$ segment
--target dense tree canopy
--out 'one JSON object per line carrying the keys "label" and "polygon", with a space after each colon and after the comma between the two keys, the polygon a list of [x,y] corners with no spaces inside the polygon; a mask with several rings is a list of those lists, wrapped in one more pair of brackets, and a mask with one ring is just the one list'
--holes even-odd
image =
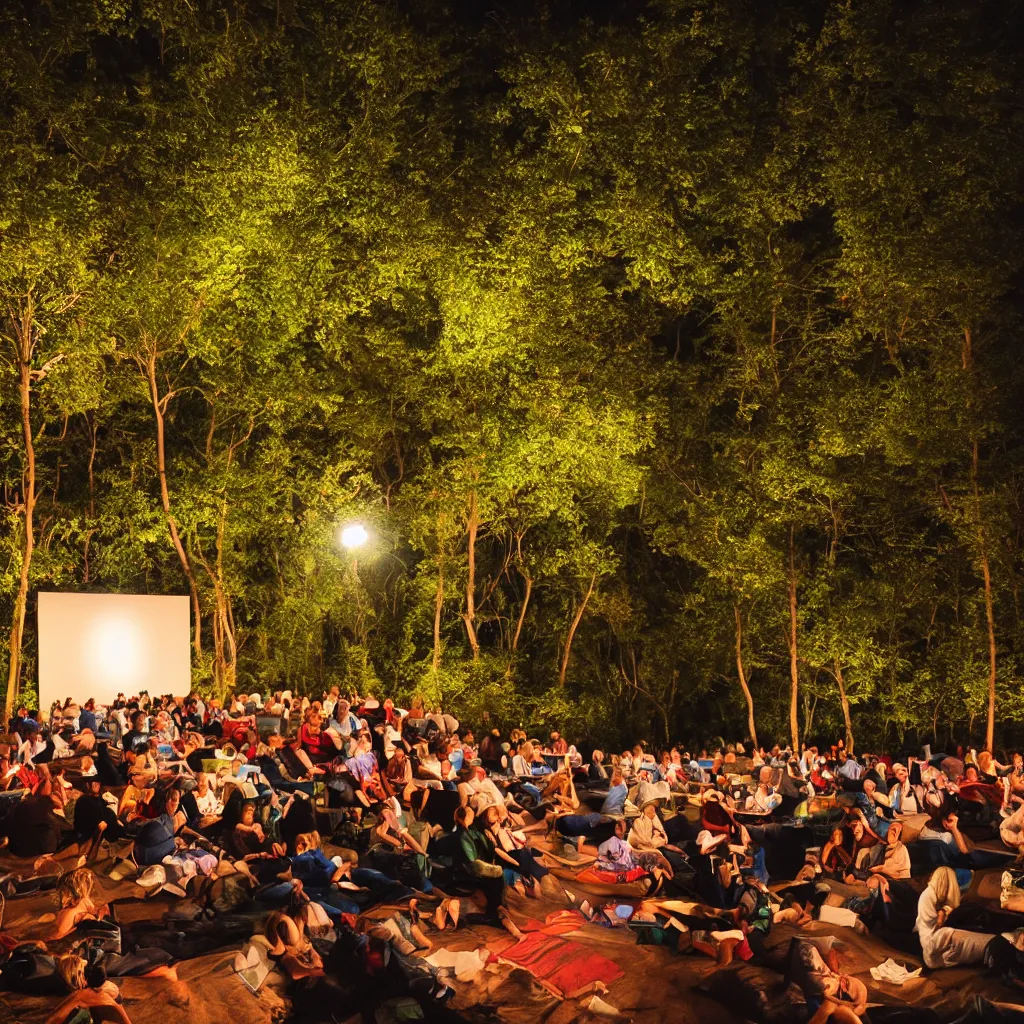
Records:
{"label": "dense tree canopy", "polygon": [[[328,0],[16,0],[0,10],[0,334],[0,454],[5,522],[0,594],[9,704],[35,688],[35,595],[41,588],[189,594],[193,607],[193,673],[198,690],[347,687],[443,701],[467,717],[555,726],[595,741],[846,735],[857,743],[1002,739],[1024,722],[1021,587],[1024,480],[1020,365],[1024,139],[1018,4],[913,0],[710,0],[514,5]],[[372,527],[367,548],[344,552],[336,531],[352,519]]]}

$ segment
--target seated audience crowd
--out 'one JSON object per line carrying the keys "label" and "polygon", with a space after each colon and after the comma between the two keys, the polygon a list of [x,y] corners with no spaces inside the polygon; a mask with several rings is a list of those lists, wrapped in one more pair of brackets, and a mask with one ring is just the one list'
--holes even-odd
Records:
{"label": "seated audience crowd", "polygon": [[[1016,753],[999,762],[989,750],[856,756],[842,744],[795,750],[724,744],[709,750],[651,750],[643,743],[616,754],[593,749],[587,758],[556,731],[545,738],[488,727],[477,736],[450,715],[415,698],[409,708],[333,689],[318,701],[289,693],[234,695],[228,700],[120,695],[109,707],[67,700],[47,713],[20,707],[0,742],[0,827],[5,857],[25,860],[0,880],[5,900],[52,892],[55,917],[45,936],[3,936],[0,988],[59,998],[50,1021],[61,1024],[81,1013],[128,1023],[114,978],[175,978],[178,962],[262,938],[262,950],[287,979],[295,1011],[344,996],[355,1011],[383,992],[412,998],[427,1010],[444,1006],[453,990],[424,958],[446,930],[467,924],[492,926],[520,940],[531,901],[544,899],[600,924],[633,929],[638,942],[663,944],[673,952],[772,966],[804,993],[808,1020],[867,1021],[868,992],[863,981],[842,972],[833,951],[800,932],[813,920],[852,927],[920,959],[928,970],[974,964],[1019,988],[1024,972],[1024,760]],[[125,920],[99,897],[101,864],[105,876],[197,905],[195,919]],[[980,871],[999,872],[999,908],[965,898]]]}

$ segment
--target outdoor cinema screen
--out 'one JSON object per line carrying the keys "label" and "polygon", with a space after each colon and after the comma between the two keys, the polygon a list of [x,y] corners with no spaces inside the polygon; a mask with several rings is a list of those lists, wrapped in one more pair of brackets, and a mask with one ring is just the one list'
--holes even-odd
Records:
{"label": "outdoor cinema screen", "polygon": [[120,691],[129,696],[144,690],[152,694],[186,695],[191,685],[190,660],[190,604],[187,596],[164,596],[41,592],[38,596],[39,679],[40,707],[47,708],[55,701],[71,697],[80,703],[93,696],[101,705],[111,702]]}

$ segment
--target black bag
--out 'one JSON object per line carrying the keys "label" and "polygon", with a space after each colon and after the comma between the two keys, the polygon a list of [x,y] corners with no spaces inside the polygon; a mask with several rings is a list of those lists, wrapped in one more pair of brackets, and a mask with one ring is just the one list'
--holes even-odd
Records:
{"label": "black bag", "polygon": [[95,950],[110,953],[118,954],[122,953],[121,944],[121,933],[120,926],[115,922],[107,920],[87,920],[79,923],[77,930],[79,935],[86,939],[90,952]]}
{"label": "black bag", "polygon": [[0,989],[34,995],[64,995],[68,991],[57,971],[55,957],[35,946],[30,944],[16,947],[0,970]]}

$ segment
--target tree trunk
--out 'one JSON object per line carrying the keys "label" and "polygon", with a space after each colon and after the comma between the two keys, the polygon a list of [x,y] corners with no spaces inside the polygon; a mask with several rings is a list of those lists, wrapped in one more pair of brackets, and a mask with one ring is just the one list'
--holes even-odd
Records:
{"label": "tree trunk", "polygon": [[[90,521],[95,521],[95,483],[94,468],[97,449],[98,425],[94,416],[87,415],[86,419],[90,433],[90,454],[88,462],[89,510]],[[96,529],[90,525],[85,535],[83,550],[83,583],[88,585],[90,580],[89,555],[91,537]]]}
{"label": "tree trunk", "polygon": [[994,608],[990,564],[982,518],[978,485],[978,465],[979,455],[977,439],[974,439],[972,451],[972,482],[985,603],[989,664],[987,717],[985,747],[992,751],[994,743],[997,667],[997,652],[994,619]]}
{"label": "tree trunk", "polygon": [[743,660],[742,647],[743,636],[741,611],[738,602],[734,604],[735,624],[735,638],[736,662],[739,682],[746,702],[748,715],[748,735],[757,749],[758,745],[756,729],[753,697],[749,687]]}
{"label": "tree trunk", "polygon": [[226,499],[222,501],[221,514],[218,523],[216,539],[216,578],[215,583],[216,611],[221,623],[222,644],[227,650],[227,658],[222,655],[223,665],[222,687],[225,694],[233,691],[237,674],[237,645],[230,597],[227,593],[224,583],[223,556],[223,542],[228,506]]}
{"label": "tree trunk", "polygon": [[433,672],[437,672],[440,666],[441,658],[441,632],[442,610],[444,598],[444,583],[443,570],[439,570],[438,584],[435,596],[435,603],[433,633]]}
{"label": "tree trunk", "polygon": [[466,610],[463,616],[470,645],[472,652],[473,660],[477,660],[479,656],[479,644],[475,624],[475,547],[479,523],[476,490],[471,490],[469,500],[469,514],[467,522],[468,540],[468,572],[466,590]]}
{"label": "tree trunk", "polygon": [[846,732],[845,745],[849,754],[854,754],[854,739],[850,709],[839,657],[834,658],[834,674],[838,687]]}
{"label": "tree trunk", "polygon": [[789,714],[793,753],[799,753],[799,734],[798,711],[799,681],[797,642],[797,578],[795,564],[794,530],[791,525],[789,537],[789,620],[788,645],[789,649],[791,686]]}
{"label": "tree trunk", "polygon": [[[994,607],[991,578],[991,570],[982,514],[978,482],[979,458],[979,443],[976,436],[972,439],[971,478],[975,523],[982,574],[986,616],[989,665],[987,714],[985,746],[989,750],[993,750],[995,716],[997,669],[997,652],[994,619]],[[973,370],[973,339],[971,330],[968,326],[964,331],[964,342],[962,350],[962,364],[965,371]]]}
{"label": "tree trunk", "polygon": [[162,506],[168,526],[171,539],[189,583],[193,608],[194,630],[194,639],[193,644],[197,660],[201,660],[202,654],[201,631],[201,612],[197,585],[191,565],[180,538],[176,520],[171,510],[167,480],[164,419],[166,400],[160,398],[156,374],[156,353],[153,349],[147,356],[145,364],[156,425],[157,441],[157,464]]}
{"label": "tree trunk", "polygon": [[517,648],[531,596],[533,584],[533,578],[523,574],[526,587],[522,604],[520,610],[515,631],[512,639],[510,651],[514,653]]}
{"label": "tree trunk", "polygon": [[33,348],[33,317],[29,306],[16,326],[15,348],[17,353],[20,408],[26,461],[23,490],[24,503],[24,538],[18,590],[15,598],[9,644],[9,668],[5,701],[5,718],[10,719],[20,690],[23,642],[31,563],[34,550],[34,512],[36,501],[36,467],[34,441],[31,420],[31,363]]}
{"label": "tree trunk", "polygon": [[559,674],[559,686],[564,685],[570,658],[574,636],[585,611],[588,602],[595,588],[597,575],[596,571],[592,576],[588,589],[572,620],[564,645]]}

